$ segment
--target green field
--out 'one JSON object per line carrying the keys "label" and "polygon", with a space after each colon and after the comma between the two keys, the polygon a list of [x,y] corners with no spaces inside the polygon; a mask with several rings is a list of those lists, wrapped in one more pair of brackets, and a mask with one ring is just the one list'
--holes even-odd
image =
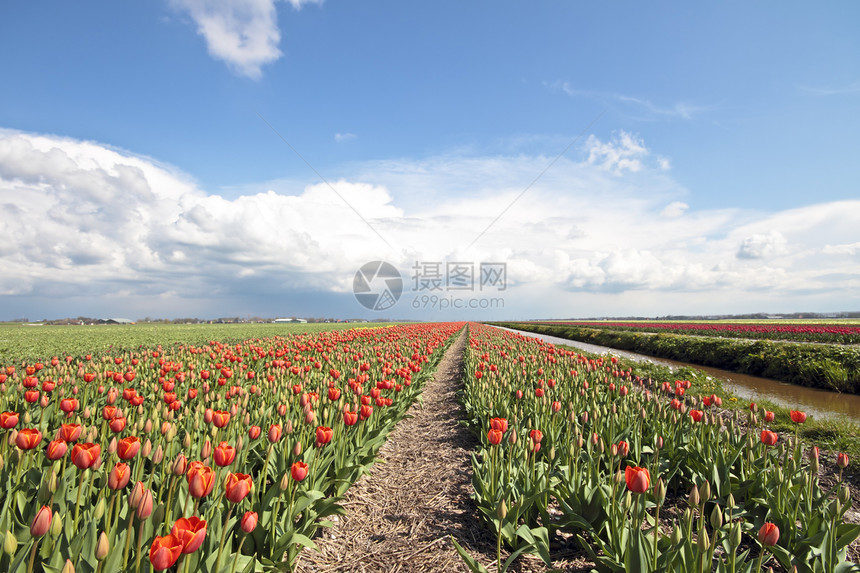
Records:
{"label": "green field", "polygon": [[52,356],[107,353],[144,347],[167,346],[179,343],[195,345],[205,344],[211,340],[226,341],[238,341],[254,338],[291,335],[304,332],[314,333],[326,330],[358,328],[373,328],[387,325],[380,323],[333,323],[295,324],[246,323],[242,324],[187,324],[183,325],[153,324],[76,326],[34,326],[18,324],[0,324],[0,365],[13,362],[43,360]]}

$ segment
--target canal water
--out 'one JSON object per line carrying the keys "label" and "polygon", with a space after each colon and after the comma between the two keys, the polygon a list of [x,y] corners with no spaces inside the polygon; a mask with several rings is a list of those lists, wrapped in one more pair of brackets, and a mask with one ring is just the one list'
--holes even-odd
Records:
{"label": "canal water", "polygon": [[721,380],[725,388],[733,393],[740,399],[751,401],[766,399],[792,409],[801,410],[811,415],[839,418],[844,416],[856,423],[860,423],[860,395],[844,394],[789,384],[774,380],[741,374],[721,369],[648,356],[641,354],[561,338],[505,328],[507,330],[543,340],[555,345],[563,345],[576,348],[586,352],[598,354],[612,354],[638,362],[648,362],[667,366],[671,368],[690,367],[706,372],[710,376]]}

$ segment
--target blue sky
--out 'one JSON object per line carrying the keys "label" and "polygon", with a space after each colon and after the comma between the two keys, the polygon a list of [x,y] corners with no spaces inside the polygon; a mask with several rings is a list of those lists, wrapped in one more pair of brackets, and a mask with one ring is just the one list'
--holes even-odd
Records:
{"label": "blue sky", "polygon": [[[0,191],[4,230],[0,246],[0,319],[87,315],[160,316],[296,315],[430,318],[504,318],[860,310],[860,184],[860,37],[856,33],[860,4],[847,1],[816,5],[798,2],[726,3],[704,6],[679,3],[366,2],[242,0],[174,0],[143,3],[5,3],[0,12],[3,87],[0,91]],[[415,262],[506,262],[507,288],[494,294],[505,308],[457,312],[422,306],[416,296],[433,295],[449,300],[486,298],[487,292],[415,291],[411,275]],[[364,261],[388,260],[402,271],[406,286],[398,305],[383,312],[365,310],[352,295],[353,275]]]}

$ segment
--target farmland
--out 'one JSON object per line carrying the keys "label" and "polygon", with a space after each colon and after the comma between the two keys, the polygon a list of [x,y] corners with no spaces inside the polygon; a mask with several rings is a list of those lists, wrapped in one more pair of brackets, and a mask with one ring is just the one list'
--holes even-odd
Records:
{"label": "farmland", "polygon": [[784,341],[665,332],[653,333],[647,330],[653,323],[642,323],[643,331],[632,323],[616,328],[600,322],[597,327],[565,322],[523,322],[519,323],[499,323],[503,326],[585,342],[638,353],[768,378],[802,386],[825,389],[839,392],[860,393],[860,346],[845,344],[805,343],[797,341]]}
{"label": "farmland", "polygon": [[[444,323],[344,329],[271,325],[162,327],[157,333],[145,327],[65,327],[61,329],[11,327],[0,367],[0,481],[0,534],[5,534],[0,571],[202,571],[206,573],[291,570],[322,542],[320,533],[357,507],[340,503],[353,485],[372,466],[383,443],[419,397],[460,416],[472,436],[471,471],[473,523],[482,522],[495,547],[478,555],[462,535],[449,544],[427,543],[473,571],[505,569],[528,554],[554,567],[560,546],[603,571],[757,571],[760,565],[803,571],[851,570],[847,551],[860,529],[844,520],[853,496],[842,476],[849,457],[821,452],[801,440],[806,416],[800,412],[733,410],[718,384],[694,377],[684,381],[653,367],[639,371],[622,360],[589,356],[479,324]],[[463,362],[462,374],[448,381],[459,389],[459,405],[420,396],[457,336],[468,337],[455,359]],[[412,439],[444,444],[436,428],[418,428]],[[421,470],[445,484],[447,467],[431,463]],[[384,538],[393,527],[380,522],[364,526],[379,528],[370,539]],[[371,485],[374,496],[395,492]],[[430,483],[427,500],[439,500]],[[24,337],[16,355],[16,333]],[[399,487],[396,474],[387,488]]]}
{"label": "farmland", "polygon": [[731,338],[740,338],[835,344],[860,344],[860,320],[836,320],[825,323],[799,320],[756,322],[741,320],[730,321],[683,321],[675,322],[653,321],[566,321],[536,322],[536,324],[581,327],[625,331],[695,335]]}

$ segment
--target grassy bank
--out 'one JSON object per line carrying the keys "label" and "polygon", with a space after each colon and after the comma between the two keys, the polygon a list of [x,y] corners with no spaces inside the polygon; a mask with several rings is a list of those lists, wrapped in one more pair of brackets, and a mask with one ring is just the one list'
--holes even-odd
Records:
{"label": "grassy bank", "polygon": [[673,334],[655,334],[555,325],[524,323],[498,323],[502,326],[640,353],[652,356],[718,368],[745,374],[769,378],[797,385],[850,393],[860,394],[860,348],[818,344],[784,343],[760,340],[755,341],[722,339],[714,337],[688,336]]}

